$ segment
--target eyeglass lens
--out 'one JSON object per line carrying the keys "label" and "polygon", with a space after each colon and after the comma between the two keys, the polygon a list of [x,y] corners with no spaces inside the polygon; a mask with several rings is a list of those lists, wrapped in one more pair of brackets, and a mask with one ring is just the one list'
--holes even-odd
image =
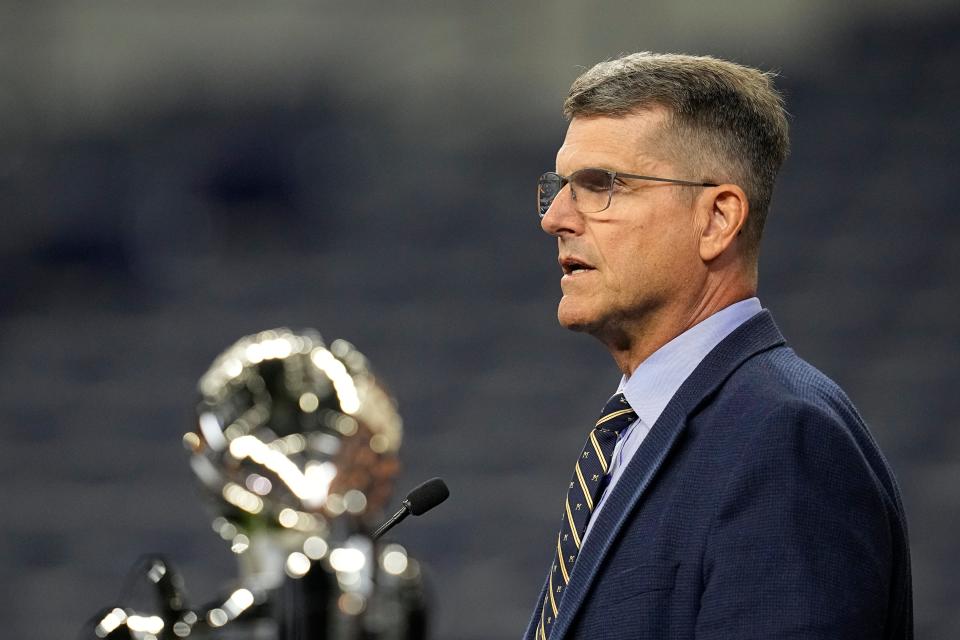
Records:
{"label": "eyeglass lens", "polygon": [[577,209],[583,213],[594,213],[606,209],[609,205],[613,183],[613,176],[610,172],[600,169],[586,168],[573,173],[569,178],[565,178],[554,172],[548,172],[540,176],[538,183],[538,211],[541,218],[545,216],[553,201],[567,182],[571,183],[571,194],[576,202]]}

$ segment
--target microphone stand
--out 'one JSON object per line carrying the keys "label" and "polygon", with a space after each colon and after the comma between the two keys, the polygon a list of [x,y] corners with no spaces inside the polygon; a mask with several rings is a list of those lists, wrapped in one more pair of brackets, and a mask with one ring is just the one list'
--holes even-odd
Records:
{"label": "microphone stand", "polygon": [[408,499],[405,499],[402,503],[402,507],[374,531],[371,536],[373,540],[377,540],[389,530],[404,520],[410,513],[410,504]]}

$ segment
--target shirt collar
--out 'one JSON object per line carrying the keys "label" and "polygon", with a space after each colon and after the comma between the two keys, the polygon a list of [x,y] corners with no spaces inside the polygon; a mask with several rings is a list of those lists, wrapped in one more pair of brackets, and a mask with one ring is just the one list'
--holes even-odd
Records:
{"label": "shirt collar", "polygon": [[652,427],[679,388],[713,348],[744,322],[763,309],[757,297],[753,297],[733,304],[712,315],[668,342],[642,362],[629,377],[623,376],[617,391],[622,392],[638,416],[648,427]]}

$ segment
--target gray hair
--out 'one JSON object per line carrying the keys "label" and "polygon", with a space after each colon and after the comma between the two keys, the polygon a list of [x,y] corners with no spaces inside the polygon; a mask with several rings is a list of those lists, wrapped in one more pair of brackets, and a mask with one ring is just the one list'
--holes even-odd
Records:
{"label": "gray hair", "polygon": [[745,190],[750,206],[750,214],[743,230],[747,251],[756,254],[777,174],[789,151],[788,123],[782,97],[773,84],[774,74],[712,57],[641,52],[597,64],[574,80],[564,106],[564,115],[568,118],[598,116],[626,116],[646,108],[665,107],[671,116],[665,129],[665,152],[682,168],[700,174],[681,178],[715,182],[731,181]]}

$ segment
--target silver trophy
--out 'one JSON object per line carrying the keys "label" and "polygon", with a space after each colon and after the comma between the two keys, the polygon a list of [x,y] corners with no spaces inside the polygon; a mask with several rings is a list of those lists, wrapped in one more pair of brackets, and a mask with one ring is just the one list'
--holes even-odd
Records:
{"label": "silver trophy", "polygon": [[403,425],[392,398],[371,371],[366,357],[348,342],[336,339],[328,346],[316,332],[275,329],[242,338],[220,355],[201,379],[196,428],[184,435],[192,469],[209,495],[215,512],[213,528],[239,558],[240,581],[221,597],[197,609],[188,605],[180,580],[164,557],[146,556],[134,571],[151,590],[153,603],[145,607],[125,605],[105,610],[90,623],[96,638],[191,638],[297,640],[303,638],[415,640],[426,636],[426,609],[419,566],[400,545],[379,543],[371,534],[392,495]]}

